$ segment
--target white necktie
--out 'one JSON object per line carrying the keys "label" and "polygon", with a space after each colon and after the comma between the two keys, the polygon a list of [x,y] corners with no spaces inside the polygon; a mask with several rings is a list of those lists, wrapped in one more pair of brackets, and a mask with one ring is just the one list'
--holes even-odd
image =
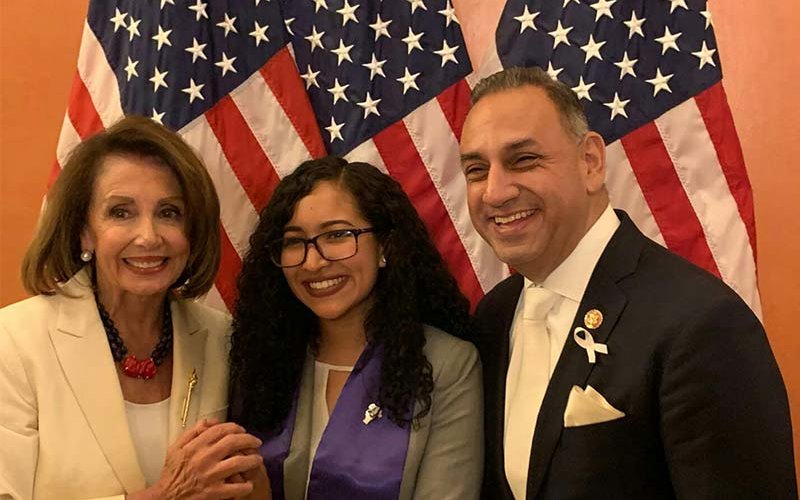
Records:
{"label": "white necktie", "polygon": [[504,438],[505,473],[515,498],[521,500],[525,498],[529,463],[533,437],[539,411],[549,381],[550,371],[550,341],[546,324],[546,316],[553,306],[558,294],[540,287],[529,287],[525,293],[521,328],[517,328],[507,375],[505,418],[506,427]]}

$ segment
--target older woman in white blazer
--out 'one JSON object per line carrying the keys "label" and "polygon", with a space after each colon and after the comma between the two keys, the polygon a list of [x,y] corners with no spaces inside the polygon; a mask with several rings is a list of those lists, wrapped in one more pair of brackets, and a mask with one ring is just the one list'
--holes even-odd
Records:
{"label": "older woman in white blazer", "polygon": [[210,290],[219,264],[219,203],[212,184],[200,160],[176,134],[146,118],[129,117],[76,147],[49,195],[40,228],[23,261],[23,282],[33,297],[0,310],[0,498],[30,499],[65,498],[226,498],[250,495],[253,485],[245,480],[263,467],[257,454],[253,454],[261,442],[233,423],[219,423],[227,413],[229,317],[191,300]]}

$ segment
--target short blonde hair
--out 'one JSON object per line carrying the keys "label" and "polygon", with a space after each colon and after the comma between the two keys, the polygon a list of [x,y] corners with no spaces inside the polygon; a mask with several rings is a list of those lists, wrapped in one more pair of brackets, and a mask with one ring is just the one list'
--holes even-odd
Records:
{"label": "short blonde hair", "polygon": [[199,157],[177,134],[145,117],[127,116],[108,129],[79,144],[70,154],[63,169],[48,195],[47,205],[42,215],[37,232],[24,257],[22,264],[22,281],[27,291],[33,294],[46,294],[61,293],[60,283],[66,282],[86,264],[80,258],[81,251],[80,235],[87,223],[89,208],[96,179],[105,159],[112,155],[154,158],[171,170],[179,182],[186,205],[186,233],[190,246],[190,254],[184,271],[172,288],[175,295],[182,298],[198,297],[206,293],[213,285],[220,262],[219,201],[211,179]]}

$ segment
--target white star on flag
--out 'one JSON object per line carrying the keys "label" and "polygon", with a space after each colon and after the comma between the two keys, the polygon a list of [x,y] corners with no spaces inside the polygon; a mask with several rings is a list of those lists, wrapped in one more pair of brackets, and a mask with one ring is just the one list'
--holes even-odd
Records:
{"label": "white star on flag", "polygon": [[215,66],[222,68],[222,76],[226,75],[228,71],[235,73],[237,73],[237,71],[233,65],[233,64],[237,57],[228,58],[223,50],[222,56],[220,61],[215,63]]}
{"label": "white star on flag", "polygon": [[620,68],[620,79],[623,79],[626,75],[630,75],[636,78],[637,76],[634,70],[634,66],[638,61],[638,59],[629,59],[627,50],[623,56],[622,60],[613,64]]}
{"label": "white star on flag", "polygon": [[349,102],[349,100],[345,94],[345,90],[350,86],[349,84],[341,85],[338,81],[338,77],[335,80],[334,86],[327,90],[332,94],[333,98],[333,104],[336,104],[340,99],[346,102]]}
{"label": "white star on flag", "polygon": [[190,104],[196,99],[205,100],[201,92],[205,84],[201,84],[197,85],[191,77],[190,80],[189,87],[180,90],[188,95]]}
{"label": "white star on flag", "polygon": [[587,44],[580,47],[585,53],[585,63],[586,63],[593,58],[596,58],[602,61],[603,59],[600,54],[600,50],[605,43],[605,41],[599,42],[595,42],[592,34],[590,34]]}
{"label": "white star on flag", "polygon": [[441,66],[444,67],[447,62],[452,62],[458,64],[455,54],[459,47],[458,45],[451,47],[448,45],[446,40],[443,40],[443,47],[439,50],[433,52],[441,57]]}
{"label": "white star on flag", "polygon": [[165,114],[165,112],[161,112],[161,113],[157,112],[155,108],[152,110],[152,114],[150,118],[154,121],[162,125],[163,125],[163,121],[162,120]]}
{"label": "white star on flag", "polygon": [[553,49],[557,48],[560,43],[564,43],[566,45],[571,45],[568,39],[568,34],[574,27],[563,27],[560,20],[558,20],[556,29],[548,33],[550,35],[554,38],[554,42]]}
{"label": "white star on flag", "polygon": [[109,19],[114,25],[114,32],[116,33],[120,27],[125,27],[125,20],[127,13],[120,12],[119,8],[115,8],[115,16]]}
{"label": "white star on flag", "polygon": [[341,133],[341,129],[346,123],[337,124],[334,118],[331,116],[331,124],[324,129],[329,132],[330,136],[330,141],[332,142],[335,140],[343,140],[343,137]]}
{"label": "white star on flag", "polygon": [[196,38],[193,38],[193,42],[192,47],[185,48],[185,51],[192,54],[192,63],[196,62],[197,58],[201,58],[207,60],[204,50],[207,44],[199,44]]}
{"label": "white star on flag", "polygon": [[227,12],[224,15],[224,20],[215,25],[224,29],[224,37],[227,37],[230,32],[238,33],[238,31],[234,24],[237,18],[236,17],[230,18]]}
{"label": "white star on flag", "polygon": [[609,107],[611,111],[611,115],[610,119],[613,120],[618,116],[622,116],[628,118],[627,114],[625,110],[625,106],[631,101],[629,100],[620,100],[618,95],[615,91],[614,97],[612,102],[603,104],[608,107]]}
{"label": "white star on flag", "polygon": [[364,109],[364,118],[366,119],[368,115],[373,114],[380,116],[377,106],[380,103],[381,99],[372,99],[369,92],[367,92],[365,100],[361,102],[357,102],[356,104]]}
{"label": "white star on flag", "polygon": [[592,101],[589,92],[591,88],[596,84],[594,83],[585,83],[582,75],[579,79],[579,84],[571,89],[575,92],[579,99],[584,99]]}
{"label": "white star on flag", "polygon": [[267,25],[261,27],[257,21],[254,24],[254,30],[248,34],[253,37],[255,41],[257,47],[262,41],[269,42],[269,38],[266,36],[266,32],[269,26]]}
{"label": "white star on flag", "polygon": [[706,41],[703,41],[701,50],[697,52],[692,52],[692,56],[693,55],[699,58],[699,69],[703,69],[703,67],[707,64],[712,66],[716,66],[712,56],[716,53],[716,49],[709,49],[707,46]]}
{"label": "white star on flag", "polygon": [[154,75],[148,80],[154,84],[154,92],[158,91],[160,87],[169,88],[165,80],[166,77],[169,72],[167,71],[161,72],[156,65],[154,68]]}
{"label": "white star on flag", "polygon": [[401,40],[408,45],[408,55],[415,49],[423,50],[420,42],[421,37],[425,34],[421,31],[418,35],[413,32],[411,27],[409,27],[408,32],[408,36]]}
{"label": "white star on flag", "polygon": [[548,61],[548,67],[546,71],[549,76],[555,81],[559,80],[558,79],[558,75],[563,71],[563,68],[556,68],[552,65],[552,61]]}
{"label": "white star on flag", "polygon": [[446,17],[446,27],[449,27],[451,22],[455,22],[456,24],[460,24],[457,17],[456,18],[455,10],[452,6],[450,0],[446,0],[446,8],[437,12]]}
{"label": "white star on flag", "polygon": [[688,10],[688,7],[685,0],[669,0],[671,4],[670,7],[670,14],[672,14],[676,8],[681,7],[687,10]]}
{"label": "white star on flag", "polygon": [[134,36],[141,36],[139,29],[139,25],[142,19],[136,20],[131,16],[130,22],[126,29],[129,33],[129,41],[133,40]]}
{"label": "white star on flag", "polygon": [[671,33],[668,27],[665,27],[665,34],[661,37],[655,38],[656,41],[662,44],[662,55],[666,53],[669,49],[673,49],[678,52],[680,51],[678,47],[676,42],[678,38],[683,34],[681,33]]}
{"label": "white star on flag", "polygon": [[326,0],[313,0],[315,4],[315,13],[319,11],[320,8],[324,8],[325,10],[329,10]]}
{"label": "white star on flag", "polygon": [[188,8],[196,13],[196,21],[200,21],[201,18],[205,18],[208,19],[208,15],[206,9],[208,4],[204,3],[200,0],[196,0],[196,4],[188,7]]}
{"label": "white star on flag", "polygon": [[638,19],[634,10],[631,15],[631,19],[623,22],[629,29],[629,39],[632,39],[635,34],[640,36],[644,39],[644,33],[642,29],[643,25],[647,18]]}
{"label": "white star on flag", "polygon": [[172,30],[164,30],[159,24],[158,29],[158,33],[152,37],[152,41],[153,40],[157,42],[157,51],[160,51],[163,45],[173,46],[172,45],[168,37],[172,32]]}
{"label": "white star on flag", "polygon": [[295,36],[295,34],[291,28],[292,23],[295,21],[295,18],[289,18],[284,20],[284,24],[287,31],[291,36]]}
{"label": "white star on flag", "polygon": [[407,0],[408,2],[411,6],[411,11],[412,15],[414,14],[417,8],[420,8],[424,10],[427,10],[427,8],[425,4],[424,5],[424,0]]}
{"label": "white star on flag", "polygon": [[139,76],[136,67],[140,61],[133,61],[129,56],[127,59],[127,64],[125,68],[127,75],[127,81],[131,80],[132,76]]}
{"label": "white star on flag", "polygon": [[606,16],[613,19],[613,16],[611,12],[611,8],[616,1],[617,0],[599,0],[594,4],[592,4],[589,6],[596,10],[595,22],[599,21],[602,16]]}
{"label": "white star on flag", "polygon": [[325,48],[322,43],[321,39],[325,32],[317,32],[316,27],[312,25],[312,31],[310,35],[303,38],[308,41],[309,41],[310,45],[310,52],[314,52],[315,47],[320,47],[318,48],[324,49]]}
{"label": "white star on flag", "polygon": [[404,72],[404,76],[396,80],[403,84],[403,94],[405,95],[408,90],[412,88],[419,91],[420,90],[416,83],[416,79],[421,73],[416,73],[412,74],[409,72],[408,67],[405,67]]}
{"label": "white star on flag", "polygon": [[385,78],[385,74],[383,70],[383,66],[386,62],[386,60],[378,60],[373,52],[371,58],[371,62],[362,64],[362,65],[370,70],[370,81],[376,76],[374,75],[379,75]]}
{"label": "white star on flag", "polygon": [[339,40],[339,47],[330,51],[338,56],[337,66],[340,66],[343,61],[346,60],[352,63],[353,62],[350,56],[349,51],[353,48],[353,44],[346,46],[344,45],[343,40]]}
{"label": "white star on flag", "polygon": [[520,27],[519,34],[523,33],[526,29],[530,28],[534,31],[538,30],[534,23],[535,18],[541,13],[537,11],[533,13],[529,12],[528,5],[524,5],[524,11],[518,16],[514,17],[514,19],[520,22]]}
{"label": "white star on flag", "polygon": [[306,87],[307,91],[312,85],[318,88],[320,88],[316,78],[320,73],[320,71],[312,71],[310,64],[307,68],[306,73],[300,75],[305,82]]}
{"label": "white star on flag", "polygon": [[706,31],[713,23],[711,12],[706,8],[707,9],[700,12],[700,14],[706,19],[705,26]]}
{"label": "white star on flag", "polygon": [[391,19],[386,21],[382,20],[380,14],[378,14],[375,23],[369,25],[375,32],[375,38],[376,42],[381,36],[385,36],[390,39],[391,37],[388,31],[388,26],[392,23]]}
{"label": "white star on flag", "polygon": [[652,79],[645,80],[649,83],[654,86],[654,90],[653,94],[654,98],[662,89],[670,93],[673,92],[672,91],[668,84],[673,75],[671,74],[666,75],[662,75],[660,68],[657,68],[657,72],[655,77]]}
{"label": "white star on flag", "polygon": [[343,22],[342,26],[346,26],[349,21],[359,22],[355,14],[356,9],[358,9],[360,5],[357,4],[352,6],[349,4],[348,0],[345,0],[344,6],[336,12],[343,16]]}

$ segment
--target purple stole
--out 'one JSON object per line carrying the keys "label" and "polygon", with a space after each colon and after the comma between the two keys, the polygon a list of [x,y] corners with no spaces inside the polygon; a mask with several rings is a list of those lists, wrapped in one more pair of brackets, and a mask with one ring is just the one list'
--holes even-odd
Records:
{"label": "purple stole", "polygon": [[[410,427],[400,428],[386,416],[370,418],[365,415],[371,404],[376,404],[382,363],[382,349],[368,346],[361,355],[345,384],[327,426],[324,431],[312,463],[307,492],[308,500],[343,498],[354,500],[393,500],[398,498],[409,441]],[[297,398],[281,431],[275,435],[266,437],[260,451],[265,463],[272,487],[272,492],[274,500],[285,500],[283,464],[289,453],[297,414]]]}

